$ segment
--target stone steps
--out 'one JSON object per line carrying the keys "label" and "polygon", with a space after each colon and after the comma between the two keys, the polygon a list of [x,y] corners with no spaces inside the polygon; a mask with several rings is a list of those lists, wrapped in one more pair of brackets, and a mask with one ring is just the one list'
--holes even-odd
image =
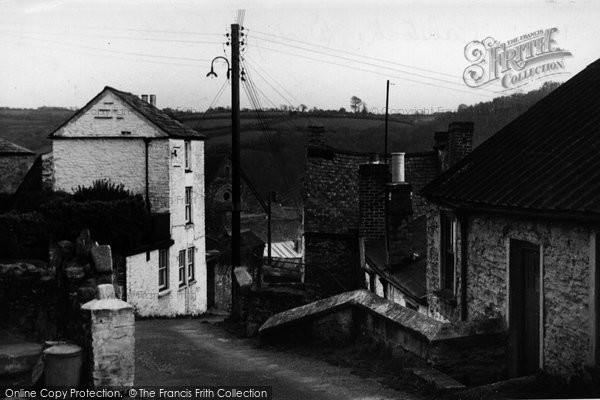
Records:
{"label": "stone steps", "polygon": [[449,376],[433,368],[415,368],[413,369],[408,369],[408,371],[421,381],[432,386],[437,390],[443,392],[448,392],[466,389],[466,386]]}

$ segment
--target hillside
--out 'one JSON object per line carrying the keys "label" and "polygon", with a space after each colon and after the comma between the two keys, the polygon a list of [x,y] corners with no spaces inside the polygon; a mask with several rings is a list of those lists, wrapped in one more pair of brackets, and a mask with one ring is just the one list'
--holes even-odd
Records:
{"label": "hillside", "polygon": [[[241,124],[242,166],[260,192],[265,194],[272,190],[282,193],[285,202],[290,203],[299,197],[299,189],[305,163],[305,148],[308,125],[321,124],[325,127],[327,144],[340,149],[365,152],[382,152],[384,145],[384,119],[382,115],[319,110],[306,112],[269,110],[261,113],[259,119],[254,111],[241,111]],[[389,126],[389,151],[415,152],[431,150],[434,131],[447,129],[449,122],[462,120],[473,121],[475,125],[474,146],[478,145],[557,87],[557,83],[546,83],[542,88],[525,94],[516,94],[469,106],[461,106],[458,111],[426,115],[391,115]],[[0,137],[4,138],[39,153],[51,150],[47,135],[72,115],[74,111],[64,108],[41,107],[37,109],[20,109],[0,108]],[[230,115],[228,110],[221,109],[202,114],[164,110],[190,127],[206,133],[209,137],[206,150],[207,154],[228,154],[230,150]]]}

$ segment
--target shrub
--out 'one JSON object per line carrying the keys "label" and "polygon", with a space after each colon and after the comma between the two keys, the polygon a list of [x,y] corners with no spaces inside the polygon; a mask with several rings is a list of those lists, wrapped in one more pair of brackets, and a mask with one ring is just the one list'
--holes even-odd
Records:
{"label": "shrub", "polygon": [[43,216],[38,212],[22,213],[12,212],[0,215],[0,248],[0,259],[4,258],[9,259],[24,258],[47,259],[49,238],[48,225]]}
{"label": "shrub", "polygon": [[73,195],[73,199],[76,201],[86,201],[91,200],[106,201],[119,200],[128,198],[134,196],[129,190],[125,189],[124,184],[112,182],[110,179],[95,180],[91,187],[78,186]]}
{"label": "shrub", "polygon": [[60,200],[47,203],[41,207],[40,212],[45,218],[47,223],[51,241],[57,241],[67,238],[75,238],[83,229],[87,228],[91,231],[93,239],[103,244],[110,244],[115,253],[121,254],[143,244],[150,229],[150,219],[145,207],[144,201],[139,195],[111,201],[90,200],[86,201],[68,201]]}

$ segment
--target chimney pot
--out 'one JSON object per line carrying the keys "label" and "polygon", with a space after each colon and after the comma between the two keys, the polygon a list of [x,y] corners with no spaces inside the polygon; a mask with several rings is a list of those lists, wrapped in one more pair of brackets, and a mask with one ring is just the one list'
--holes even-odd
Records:
{"label": "chimney pot", "polygon": [[394,152],[391,154],[392,172],[392,183],[405,183],[405,152]]}
{"label": "chimney pot", "polygon": [[148,95],[146,94],[142,94],[141,96],[141,100],[145,102],[148,102]]}
{"label": "chimney pot", "polygon": [[152,106],[156,106],[156,95],[154,94],[150,94],[149,97],[149,101]]}

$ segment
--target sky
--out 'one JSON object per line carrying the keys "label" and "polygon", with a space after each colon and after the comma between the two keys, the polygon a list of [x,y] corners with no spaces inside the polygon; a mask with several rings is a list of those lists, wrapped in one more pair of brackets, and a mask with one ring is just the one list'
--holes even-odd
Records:
{"label": "sky", "polygon": [[[350,98],[358,95],[372,112],[383,112],[386,98],[386,80],[390,80],[389,111],[430,113],[490,100],[498,96],[532,90],[548,80],[563,82],[600,57],[600,48],[595,40],[600,38],[600,2],[589,0],[474,1],[304,0],[285,3],[281,1],[101,0],[0,0],[0,107],[34,108],[41,106],[81,107],[107,85],[136,94],[157,94],[157,106],[202,111],[211,106],[230,106],[230,85],[226,78],[226,65],[220,61],[215,62],[216,79],[207,77],[212,59],[218,56],[230,57],[227,34],[232,23],[240,22],[244,29],[243,65],[249,79],[242,86],[241,107],[251,107],[246,91],[254,90],[262,107],[304,105],[326,109],[350,108]],[[501,43],[538,31],[557,28],[553,37],[555,46],[569,52],[557,74],[528,79],[518,88],[504,88],[497,81],[480,87],[470,87],[464,82],[463,73],[472,63],[465,57],[465,47],[472,42],[492,38]]]}

